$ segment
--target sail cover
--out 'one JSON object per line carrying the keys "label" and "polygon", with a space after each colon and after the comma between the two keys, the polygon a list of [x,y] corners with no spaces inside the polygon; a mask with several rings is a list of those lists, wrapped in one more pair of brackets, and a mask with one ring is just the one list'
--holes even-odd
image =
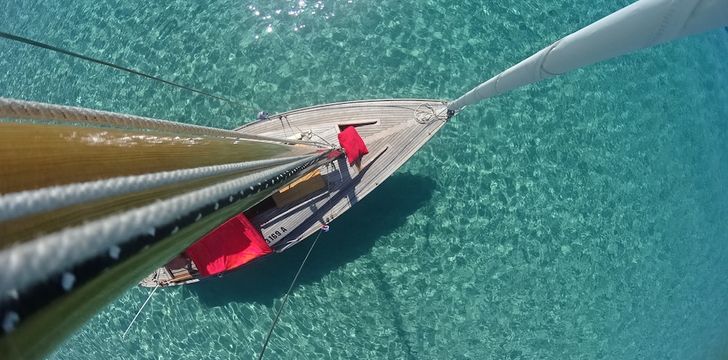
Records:
{"label": "sail cover", "polygon": [[267,245],[259,231],[254,226],[243,214],[239,214],[218,227],[188,248],[185,253],[196,265],[201,274],[208,276],[224,272],[238,267],[264,255],[272,252],[271,248]]}
{"label": "sail cover", "polygon": [[634,51],[638,49],[652,46],[685,36],[728,25],[728,0],[639,0],[557,41],[533,55],[478,86],[447,105],[449,110],[459,110],[466,106],[487,98],[501,94],[521,86],[562,74],[574,69]]}
{"label": "sail cover", "polygon": [[349,164],[352,165],[364,155],[368,153],[368,150],[363,140],[356,130],[354,126],[349,126],[338,134],[338,139],[341,146],[345,151]]}

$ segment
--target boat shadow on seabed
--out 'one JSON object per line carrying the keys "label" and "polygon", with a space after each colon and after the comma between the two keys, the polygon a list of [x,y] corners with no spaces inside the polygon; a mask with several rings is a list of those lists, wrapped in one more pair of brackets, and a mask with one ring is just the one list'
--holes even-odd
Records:
{"label": "boat shadow on seabed", "polygon": [[[431,198],[436,186],[435,181],[429,177],[407,173],[399,173],[394,175],[354,207],[332,223],[330,231],[322,235],[300,275],[297,285],[314,283],[333,270],[366,254],[372,249],[377,239],[393,232],[405,222],[407,217],[413,213]],[[217,279],[211,279],[187,286],[186,289],[196,294],[204,305],[212,307],[224,305],[230,302],[255,302],[271,306],[274,300],[284,295],[290,284],[292,278],[309,248],[313,239],[309,238],[301,244],[282,253],[269,256]]]}

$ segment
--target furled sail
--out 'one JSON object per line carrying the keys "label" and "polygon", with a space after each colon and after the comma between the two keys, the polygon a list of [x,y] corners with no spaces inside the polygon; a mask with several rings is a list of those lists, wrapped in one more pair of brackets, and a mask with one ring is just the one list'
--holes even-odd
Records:
{"label": "furled sail", "polygon": [[100,111],[7,99],[0,101],[0,137],[0,227],[0,354],[5,358],[39,358],[100,308],[162,263],[180,252],[208,232],[268,196],[279,188],[327,160],[328,148],[316,144],[277,140],[245,135],[236,132]]}
{"label": "furled sail", "polygon": [[728,0],[640,0],[605,17],[600,20],[557,41],[521,62],[490,79],[447,105],[449,110],[456,111],[484,99],[495,96],[522,86],[565,73],[571,70],[644,48],[649,47],[679,38],[728,25]]}

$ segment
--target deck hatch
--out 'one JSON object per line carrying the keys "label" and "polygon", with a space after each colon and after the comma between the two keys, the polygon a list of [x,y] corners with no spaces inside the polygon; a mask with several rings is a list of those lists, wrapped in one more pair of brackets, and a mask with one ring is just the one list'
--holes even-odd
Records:
{"label": "deck hatch", "polygon": [[271,196],[277,207],[282,208],[288,205],[296,202],[313,193],[326,188],[326,183],[321,174],[320,170],[316,169],[290,184],[281,188],[278,192]]}
{"label": "deck hatch", "polygon": [[381,122],[378,120],[356,120],[358,121],[353,121],[337,122],[338,131],[340,132],[344,130],[345,128],[350,127],[360,127],[373,125],[377,125]]}

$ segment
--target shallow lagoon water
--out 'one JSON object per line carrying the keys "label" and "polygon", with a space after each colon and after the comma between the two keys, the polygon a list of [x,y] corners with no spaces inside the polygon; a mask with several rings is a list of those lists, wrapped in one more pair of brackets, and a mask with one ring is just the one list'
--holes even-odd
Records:
{"label": "shallow lagoon water", "polygon": [[[320,240],[290,300],[267,353],[266,359],[382,358],[401,359],[595,359],[725,359],[728,353],[728,32],[719,30],[589,67],[465,109],[385,184],[337,221]],[[553,41],[629,3],[544,1],[537,4],[515,1],[454,3],[443,1],[329,1],[211,2],[79,1],[68,3],[9,0],[0,4],[6,19],[0,29],[143,70],[188,85],[241,100],[243,109],[154,82],[37,49],[0,41],[0,95],[103,109],[228,128],[250,120],[261,108],[272,112],[334,101],[389,97],[453,98]],[[251,358],[256,355],[289,282],[307,249],[305,245],[220,279],[185,288],[158,291],[125,340],[120,336],[149,291],[132,287],[79,330],[49,358],[55,359],[142,358],[168,359]]]}

